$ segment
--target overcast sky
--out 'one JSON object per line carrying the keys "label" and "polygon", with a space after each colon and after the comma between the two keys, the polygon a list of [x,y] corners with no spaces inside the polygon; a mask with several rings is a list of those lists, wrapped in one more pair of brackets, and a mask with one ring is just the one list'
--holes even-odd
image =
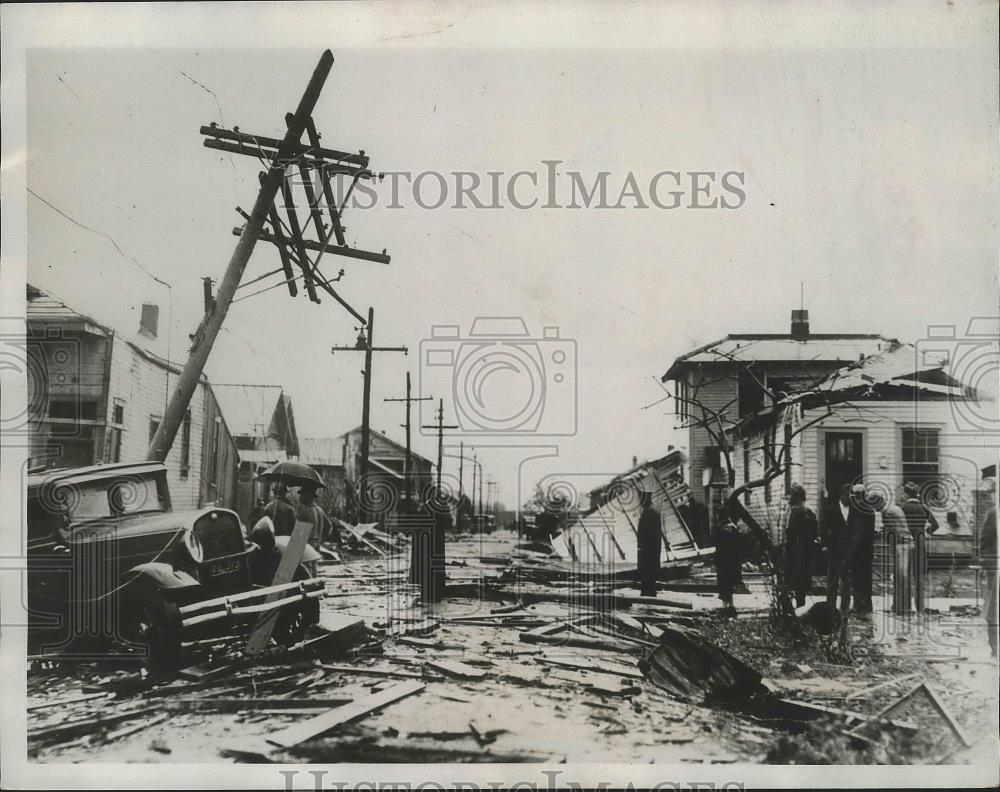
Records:
{"label": "overcast sky", "polygon": [[[872,332],[914,341],[932,324],[966,324],[971,316],[997,314],[997,92],[995,8],[960,2],[912,9],[862,4],[808,17],[799,5],[771,5],[767,25],[750,5],[735,18],[712,7],[633,5],[613,17],[591,5],[505,6],[477,13],[445,6],[423,15],[401,4],[355,14],[332,6],[300,7],[298,17],[258,4],[226,27],[171,17],[114,41],[91,22],[78,25],[74,49],[43,36],[26,58],[27,187],[77,221],[112,237],[123,252],[172,286],[172,311],[165,290],[103,238],[78,227],[33,196],[27,199],[27,280],[131,335],[142,302],[158,302],[163,323],[172,318],[169,357],[180,362],[201,313],[201,276],[220,278],[235,244],[236,206],[249,210],[257,193],[257,161],[203,149],[198,127],[211,122],[278,137],[325,45],[337,59],[314,115],[325,146],[370,154],[373,169],[387,171],[544,172],[542,160],[558,160],[590,181],[606,170],[612,203],[630,170],[643,190],[658,171],[742,171],[746,198],[739,209],[421,209],[404,189],[401,209],[382,206],[345,215],[349,244],[393,255],[389,266],[326,257],[325,271],[347,270],[338,290],[359,310],[376,307],[376,344],[409,346],[412,354],[376,356],[372,426],[401,439],[402,406],[380,401],[402,393],[407,367],[418,378],[418,346],[436,323],[469,327],[476,316],[521,316],[535,338],[549,325],[577,344],[578,434],[558,439],[559,455],[527,470],[530,479],[552,472],[606,476],[678,442],[667,407],[641,408],[663,396],[654,381],[683,352],[731,332],[786,332],[802,285],[814,332]],[[356,322],[329,298],[316,305],[277,289],[234,305],[207,367],[212,381],[281,384],[291,393],[300,436],[332,436],[361,423],[361,356],[329,354],[331,344],[353,344]],[[482,452],[505,500],[515,500],[517,450]],[[246,280],[278,267],[276,249],[260,243],[246,271]],[[420,437],[416,450],[434,459],[434,440]],[[263,34],[255,22],[267,21],[280,35]]]}

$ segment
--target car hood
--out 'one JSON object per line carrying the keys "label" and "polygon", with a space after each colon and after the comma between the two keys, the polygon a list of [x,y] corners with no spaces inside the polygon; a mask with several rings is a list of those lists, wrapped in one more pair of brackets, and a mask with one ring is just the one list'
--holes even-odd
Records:
{"label": "car hood", "polygon": [[[193,525],[194,521],[205,510],[189,510],[163,513],[150,513],[129,515],[119,519],[117,525],[119,529],[127,529],[131,532],[156,533],[179,532]],[[94,520],[89,522],[74,524],[73,529],[84,528],[88,525],[106,524],[111,521]]]}

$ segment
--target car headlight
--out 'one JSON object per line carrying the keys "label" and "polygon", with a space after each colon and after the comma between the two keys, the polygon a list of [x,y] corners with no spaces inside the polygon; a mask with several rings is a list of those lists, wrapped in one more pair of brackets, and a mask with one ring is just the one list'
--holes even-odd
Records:
{"label": "car headlight", "polygon": [[197,564],[202,562],[204,557],[204,552],[202,544],[192,530],[186,530],[183,535],[182,540],[183,545],[187,553],[193,562]]}

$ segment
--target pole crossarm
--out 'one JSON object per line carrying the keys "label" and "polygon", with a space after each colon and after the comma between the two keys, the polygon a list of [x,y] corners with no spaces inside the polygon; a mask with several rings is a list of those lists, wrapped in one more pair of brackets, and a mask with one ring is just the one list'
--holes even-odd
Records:
{"label": "pole crossarm", "polygon": [[[301,278],[303,289],[311,301],[320,303],[319,290],[326,292],[364,325],[365,320],[329,284],[336,280],[323,276],[319,265],[324,254],[389,265],[390,257],[384,250],[380,253],[352,248],[347,243],[341,216],[359,179],[381,179],[382,175],[368,171],[369,158],[362,151],[356,154],[322,147],[310,109],[305,115],[288,113],[284,118],[288,133],[295,132],[294,136],[281,140],[267,136],[248,134],[235,127],[231,130],[212,124],[200,128],[206,148],[254,157],[268,167],[261,175],[261,184],[270,179],[277,180],[279,204],[272,197],[262,222],[252,224],[254,241],[263,240],[277,247],[284,277],[278,284],[284,283],[293,297],[299,292],[295,282]],[[351,177],[351,183],[339,207],[331,179],[342,176]],[[233,228],[233,234],[242,237],[247,233],[250,215],[237,208],[247,222],[243,227]],[[307,214],[302,219],[297,211],[296,191],[305,196],[298,204]],[[301,277],[294,276],[293,265],[301,269]],[[304,133],[308,142],[300,141]]]}
{"label": "pole crossarm", "polygon": [[[255,156],[261,148],[279,149],[282,141],[273,138],[240,132],[238,128],[228,130],[213,123],[207,126],[202,126],[199,131],[210,139],[225,140],[246,144],[246,153]],[[355,169],[367,169],[370,159],[362,152],[355,154],[298,143],[288,148],[286,156],[302,156],[318,158],[318,161],[333,160],[355,166]]]}

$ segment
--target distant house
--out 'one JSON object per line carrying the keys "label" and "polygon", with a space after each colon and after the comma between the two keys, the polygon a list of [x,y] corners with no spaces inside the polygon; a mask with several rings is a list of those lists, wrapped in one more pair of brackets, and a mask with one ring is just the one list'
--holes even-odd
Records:
{"label": "distant house", "polygon": [[747,415],[731,431],[737,484],[758,478],[765,468],[765,448],[787,433],[793,438],[790,444],[790,464],[772,487],[761,487],[744,494],[745,505],[762,524],[769,525],[779,541],[785,504],[780,497],[793,479],[805,485],[810,505],[821,514],[844,484],[861,483],[890,502],[902,498],[902,485],[909,480],[920,487],[920,499],[935,515],[941,527],[934,541],[949,535],[972,537],[983,521],[982,476],[996,473],[997,453],[985,437],[964,431],[960,423],[967,406],[980,409],[991,398],[951,376],[948,361],[939,356],[926,357],[912,344],[894,344],[889,349],[837,370],[810,388],[788,395],[769,408]]}
{"label": "distant house", "polygon": [[[360,426],[334,438],[310,438],[301,440],[298,460],[315,468],[327,483],[326,492],[321,491],[320,504],[331,513],[346,520],[357,520],[359,506],[356,488],[360,475],[362,430]],[[367,506],[372,519],[384,521],[394,516],[399,510],[405,495],[405,446],[377,431],[371,429],[369,458],[370,494]],[[414,500],[427,495],[427,487],[433,483],[433,463],[415,452],[411,452],[411,489]]]}
{"label": "distant house", "polygon": [[[50,467],[74,467],[105,463],[142,461],[162,417],[167,399],[181,369],[93,318],[80,313],[37,288],[28,285],[26,311],[31,465]],[[180,510],[210,504],[231,506],[235,490],[236,449],[210,383],[202,376],[166,461],[173,505]],[[138,337],[156,337],[156,312],[144,305]]]}
{"label": "distant house", "polygon": [[215,386],[217,397],[229,424],[235,443],[238,466],[238,473],[234,508],[244,517],[252,510],[256,498],[268,498],[268,483],[257,479],[258,474],[275,463],[299,455],[299,444],[290,397],[285,394],[280,386],[245,384],[224,384]]}
{"label": "distant house", "polygon": [[325,482],[325,488],[319,491],[318,500],[319,506],[328,513],[345,519],[345,508],[348,498],[345,489],[344,466],[345,434],[334,438],[300,438],[298,461],[312,467]]}
{"label": "distant house", "polygon": [[687,429],[688,468],[686,478],[694,499],[707,505],[711,520],[729,488],[735,485],[727,473],[723,459],[708,430],[701,424],[706,417],[712,417],[712,425],[725,430],[733,429],[744,417],[755,413],[771,402],[771,394],[789,394],[814,385],[844,366],[893,348],[899,342],[876,334],[811,334],[809,328],[808,311],[794,309],[789,334],[732,334],[678,357],[662,377],[663,382],[672,382],[678,427]]}

